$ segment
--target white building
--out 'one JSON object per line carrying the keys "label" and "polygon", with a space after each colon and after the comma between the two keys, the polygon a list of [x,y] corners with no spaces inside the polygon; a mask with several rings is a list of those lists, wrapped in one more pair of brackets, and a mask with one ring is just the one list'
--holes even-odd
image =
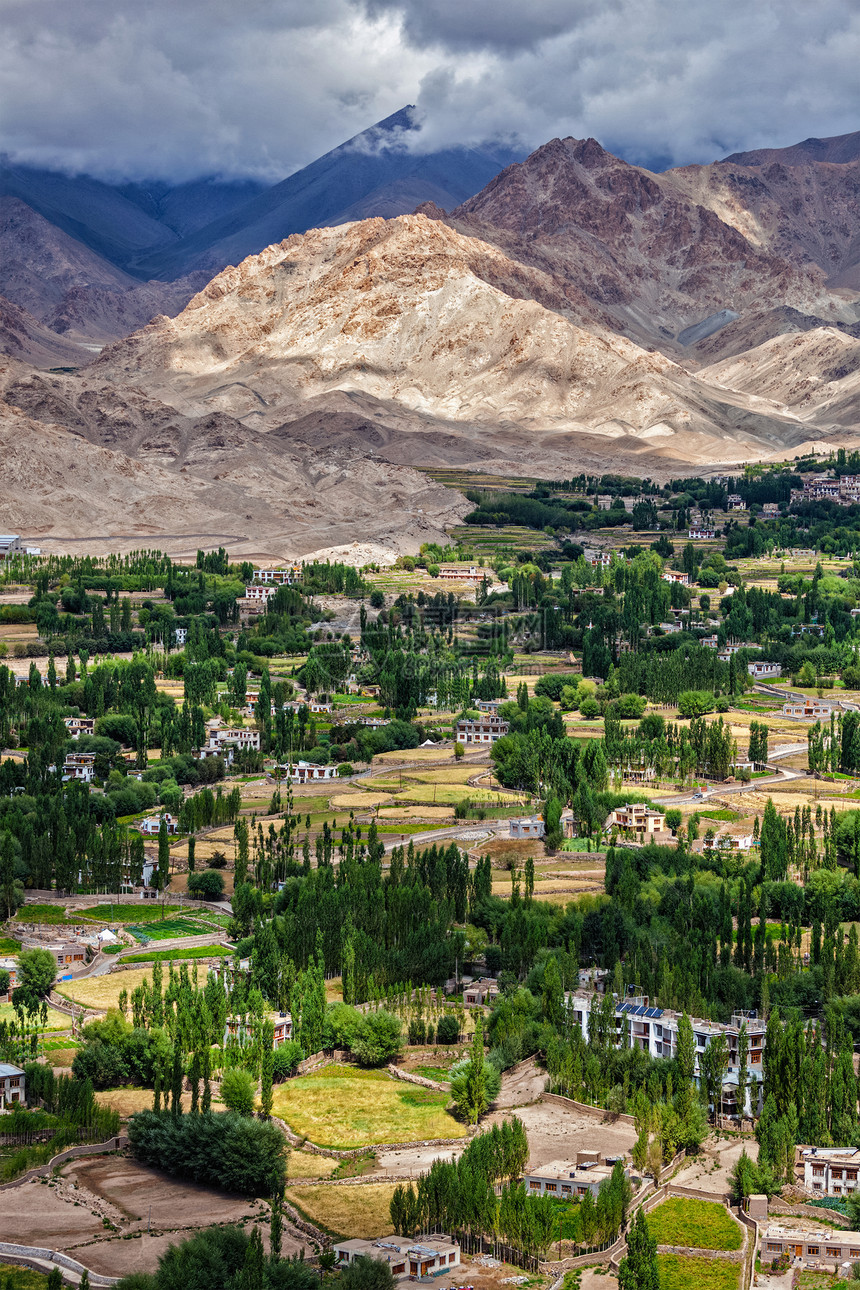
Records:
{"label": "white building", "polygon": [[160,831],[161,820],[164,819],[166,829],[168,834],[176,834],[178,826],[177,821],[172,817],[170,813],[165,813],[163,817],[147,817],[138,823],[137,828],[140,833],[147,836],[157,836]]}
{"label": "white building", "polygon": [[747,670],[752,677],[757,680],[776,678],[782,676],[782,668],[780,664],[766,661],[760,661],[748,664]]}
{"label": "white building", "polygon": [[70,754],[65,759],[62,778],[64,782],[74,780],[91,784],[94,778],[94,768],[95,754],[80,753],[78,754]]}
{"label": "white building", "polygon": [[673,570],[665,570],[662,575],[662,580],[672,583],[676,583],[680,585],[689,586],[689,576],[686,572],[682,572]]}
{"label": "white building", "polygon": [[844,1196],[857,1190],[860,1165],[860,1148],[848,1147],[812,1147],[801,1150],[800,1158],[803,1168],[803,1185],[809,1191],[831,1196]]}
{"label": "white building", "polygon": [[510,724],[494,714],[484,714],[477,720],[462,719],[457,724],[455,738],[456,742],[464,745],[485,744],[491,744],[508,733]]}
{"label": "white building", "polygon": [[95,718],[85,718],[77,716],[64,718],[64,723],[71,738],[77,740],[81,734],[88,735],[94,735]]}
{"label": "white building", "polygon": [[24,548],[19,535],[10,535],[0,535],[0,560],[4,560],[13,556],[24,553]]}
{"label": "white building", "polygon": [[688,531],[688,536],[690,539],[713,540],[716,535],[715,529],[708,527],[691,527]]}
{"label": "white building", "polygon": [[[622,1157],[605,1157],[602,1161],[599,1152],[577,1151],[576,1162],[558,1160],[523,1174],[523,1182],[529,1195],[549,1195],[566,1200],[581,1198],[589,1192],[596,1199],[602,1183],[610,1178],[616,1161]],[[629,1167],[625,1166],[625,1175],[629,1175]]]}
{"label": "white building", "polygon": [[513,818],[509,819],[509,837],[518,839],[527,838],[543,838],[545,834],[545,826],[544,821],[539,815],[529,817]]}
{"label": "white building", "polygon": [[188,629],[185,627],[174,627],[173,632],[173,643],[175,648],[182,648],[186,645]]}
{"label": "white building", "polygon": [[[741,1025],[746,1024],[748,1045],[746,1102],[748,1115],[754,1100],[759,1106],[763,1065],[762,1061],[766,1035],[766,1023],[752,1014],[735,1013],[729,1023],[718,1023],[690,1017],[694,1038],[694,1073],[697,1078],[701,1074],[700,1059],[715,1036],[724,1034],[729,1046],[729,1068],[724,1087],[723,1114],[733,1114],[736,1095],[739,1054],[738,1042]],[[682,1014],[676,1011],[649,1006],[649,998],[640,996],[626,999],[615,997],[613,1009],[615,1047],[640,1047],[654,1058],[674,1058],[677,1054],[677,1036]],[[565,995],[566,1006],[581,1029],[584,1038],[588,1041],[591,1014],[605,1006],[605,996],[588,989],[580,989]]]}
{"label": "white building", "polygon": [[301,783],[330,780],[338,777],[338,767],[334,765],[321,765],[304,761],[274,767],[274,770],[282,772],[282,777],[287,779],[294,783]]}
{"label": "white building", "polygon": [[388,1264],[395,1278],[434,1276],[449,1268],[459,1266],[461,1261],[460,1246],[453,1238],[441,1233],[433,1233],[411,1238],[392,1236],[373,1241],[357,1238],[337,1242],[333,1248],[338,1257],[338,1266],[343,1267],[362,1257],[368,1257]]}
{"label": "white building", "polygon": [[292,566],[266,570],[260,569],[254,571],[254,582],[271,583],[278,585],[292,585],[296,582],[300,582],[302,577],[302,567],[300,564]]}
{"label": "white building", "polygon": [[8,1110],[20,1103],[23,1108],[25,1101],[25,1072],[20,1068],[12,1064],[3,1062],[0,1066],[0,1111]]}
{"label": "white building", "polygon": [[791,1265],[809,1268],[831,1267],[835,1270],[849,1264],[846,1275],[850,1275],[850,1264],[860,1259],[860,1232],[828,1228],[804,1229],[774,1224],[762,1230],[760,1257],[763,1265],[771,1263],[782,1255],[788,1255]]}
{"label": "white building", "polygon": [[251,601],[266,602],[277,593],[277,586],[270,584],[268,585],[247,585],[245,589],[245,599]]}

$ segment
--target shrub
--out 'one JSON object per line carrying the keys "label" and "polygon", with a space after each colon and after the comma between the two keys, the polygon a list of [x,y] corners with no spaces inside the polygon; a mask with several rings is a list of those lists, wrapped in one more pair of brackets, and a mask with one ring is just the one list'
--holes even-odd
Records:
{"label": "shrub", "polygon": [[285,1166],[282,1135],[274,1125],[230,1112],[175,1116],[167,1112],[144,1111],[131,1116],[128,1128],[130,1144],[135,1157],[141,1162],[193,1181],[250,1196],[267,1197],[280,1192],[285,1182]]}
{"label": "shrub", "polygon": [[381,1009],[364,1016],[362,1024],[358,1030],[352,1043],[351,1050],[362,1066],[381,1066],[400,1054],[402,1047],[401,1023],[397,1017],[386,1011]]}
{"label": "shrub", "polygon": [[459,1025],[456,1017],[451,1014],[446,1014],[441,1017],[438,1023],[436,1031],[436,1040],[437,1044],[448,1045],[456,1044],[459,1037]]}
{"label": "shrub", "polygon": [[249,1116],[253,1114],[254,1109],[256,1086],[251,1074],[243,1068],[235,1067],[225,1071],[221,1084],[220,1092],[222,1100],[229,1110],[244,1116]]}
{"label": "shrub", "polygon": [[301,1046],[295,1040],[287,1040],[274,1051],[273,1058],[273,1081],[278,1082],[284,1079],[296,1069],[303,1056]]}
{"label": "shrub", "polygon": [[224,888],[224,880],[220,873],[212,869],[208,869],[198,873],[189,874],[188,889],[189,894],[199,899],[210,901],[217,901],[223,896]]}

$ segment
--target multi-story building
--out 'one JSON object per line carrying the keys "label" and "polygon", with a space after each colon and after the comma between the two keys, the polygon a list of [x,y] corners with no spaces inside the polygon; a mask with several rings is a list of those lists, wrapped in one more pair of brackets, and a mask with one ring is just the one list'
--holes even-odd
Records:
{"label": "multi-story building", "polygon": [[665,832],[665,814],[654,810],[641,803],[620,806],[611,812],[604,827],[606,833],[614,828],[625,833],[641,834],[647,837]]}
{"label": "multi-story building", "polygon": [[276,594],[277,588],[274,584],[263,585],[253,584],[245,586],[245,595],[244,600],[249,601],[266,602]]}
{"label": "multi-story building", "polygon": [[[766,1027],[766,1023],[752,1013],[735,1013],[727,1024],[690,1017],[694,1038],[694,1073],[697,1079],[701,1073],[701,1059],[712,1040],[718,1035],[724,1035],[728,1043],[729,1065],[724,1087],[722,1108],[724,1114],[735,1114],[740,1029],[745,1024],[747,1036],[747,1084],[745,1101],[748,1114],[759,1109]],[[624,999],[615,996],[613,1009],[615,1047],[638,1047],[655,1058],[674,1058],[677,1054],[678,1027],[683,1015],[676,1011],[651,1006],[646,995]],[[565,995],[566,1004],[587,1042],[589,1035],[591,1013],[607,1007],[604,996],[592,990],[581,989]]]}
{"label": "multi-story building", "polygon": [[477,720],[464,719],[459,721],[456,728],[456,742],[466,745],[479,744],[491,744],[508,733],[510,724],[495,714],[484,714]]}
{"label": "multi-story building", "polygon": [[94,735],[95,718],[87,718],[76,716],[64,718],[64,723],[71,738],[78,739],[81,734],[86,735]]}
{"label": "multi-story building", "polygon": [[775,518],[779,516],[780,512],[780,508],[778,504],[774,503],[764,503],[762,506],[762,518]]}
{"label": "multi-story building", "polygon": [[260,569],[254,570],[254,583],[271,583],[277,585],[291,585],[302,580],[302,568],[301,564],[292,566],[275,569]]}
{"label": "multi-story building", "polygon": [[499,995],[500,989],[497,981],[491,978],[482,978],[477,981],[472,981],[465,986],[463,994],[463,1002],[465,1007],[487,1006],[491,1005]]}
{"label": "multi-story building", "polygon": [[689,586],[689,575],[685,572],[673,570],[664,570],[661,580],[686,586]]}
{"label": "multi-story building", "polygon": [[338,767],[334,765],[321,765],[304,761],[286,764],[274,768],[282,773],[283,777],[294,783],[301,783],[330,780],[337,777]]}
{"label": "multi-story building", "polygon": [[689,539],[712,540],[716,537],[716,532],[714,528],[705,526],[699,527],[690,527],[688,531],[688,535]]}
{"label": "multi-story building", "polygon": [[801,1150],[799,1162],[803,1168],[803,1185],[809,1191],[831,1196],[842,1196],[855,1192],[858,1187],[858,1171],[860,1167],[860,1147],[812,1147]]}
{"label": "multi-story building", "polygon": [[95,754],[81,753],[83,754],[71,754],[66,757],[63,767],[63,782],[74,780],[90,784],[94,778],[94,768]]}
{"label": "multi-story building", "polygon": [[9,1063],[1,1062],[0,1067],[0,1112],[7,1110],[19,1104],[23,1107],[25,1100],[25,1092],[26,1080],[25,1073],[21,1068]]}
{"label": "multi-story building", "polygon": [[729,494],[726,499],[727,510],[732,511],[744,509],[744,503],[740,494]]}

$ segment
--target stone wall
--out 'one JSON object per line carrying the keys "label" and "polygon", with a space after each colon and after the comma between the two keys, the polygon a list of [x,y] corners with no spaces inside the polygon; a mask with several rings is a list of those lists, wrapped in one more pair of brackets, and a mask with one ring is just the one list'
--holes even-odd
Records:
{"label": "stone wall", "polygon": [[62,1269],[77,1273],[79,1277],[86,1269],[91,1284],[105,1287],[114,1285],[119,1279],[94,1273],[79,1262],[60,1252],[42,1247],[33,1247],[0,1242],[0,1255],[31,1267],[40,1272],[44,1272],[44,1268],[39,1264],[46,1262],[54,1263]]}
{"label": "stone wall", "polygon": [[579,1102],[561,1095],[549,1093],[543,1093],[541,1101],[558,1105],[579,1111],[604,1123],[625,1123],[635,1127],[634,1117],[625,1113],[614,1113],[606,1109]]}
{"label": "stone wall", "polygon": [[437,1081],[401,1069],[392,1063],[388,1065],[387,1069],[394,1078],[424,1087],[430,1089],[441,1092],[449,1093],[450,1089]]}
{"label": "stone wall", "polygon": [[39,1177],[48,1177],[55,1166],[72,1159],[90,1155],[104,1154],[121,1149],[128,1144],[128,1136],[119,1134],[103,1143],[85,1144],[69,1148],[55,1156],[46,1164],[33,1169],[17,1179],[0,1186],[0,1192],[19,1186],[26,1182]]}

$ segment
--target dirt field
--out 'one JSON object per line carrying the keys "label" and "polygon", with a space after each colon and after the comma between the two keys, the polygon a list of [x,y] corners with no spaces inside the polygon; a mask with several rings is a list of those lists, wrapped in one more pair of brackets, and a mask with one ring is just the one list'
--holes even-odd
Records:
{"label": "dirt field", "polygon": [[705,1141],[701,1155],[684,1166],[674,1180],[679,1185],[720,1193],[729,1190],[729,1175],[744,1149],[754,1162],[758,1156],[758,1146],[752,1134],[748,1134],[743,1140],[736,1136],[726,1139],[712,1135]]}
{"label": "dirt field", "polygon": [[[534,1168],[559,1160],[575,1159],[576,1152],[582,1150],[598,1150],[603,1154],[620,1154],[631,1150],[636,1140],[636,1132],[633,1126],[624,1122],[604,1123],[583,1113],[551,1103],[539,1103],[514,1108],[514,1113],[522,1120],[527,1132],[529,1143],[529,1167]],[[513,1112],[501,1109],[492,1113],[485,1122],[487,1126],[500,1122]]]}

